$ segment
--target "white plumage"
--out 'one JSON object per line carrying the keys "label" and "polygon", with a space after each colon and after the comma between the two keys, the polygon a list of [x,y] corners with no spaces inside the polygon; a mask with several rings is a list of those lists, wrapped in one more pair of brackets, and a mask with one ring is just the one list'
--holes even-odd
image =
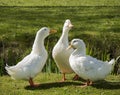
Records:
{"label": "white plumage", "polygon": [[34,78],[42,69],[44,65],[47,58],[47,53],[45,53],[45,56],[41,56],[36,54],[30,54],[27,56],[21,61],[14,66],[6,66],[5,68],[7,71],[9,75],[12,75],[10,76],[14,79],[18,79],[29,80],[29,78]]}
{"label": "white plumage", "polygon": [[46,50],[44,46],[44,39],[51,33],[56,31],[53,31],[46,27],[41,28],[38,32],[37,32],[35,40],[33,46],[31,53],[28,55],[21,61],[14,66],[10,66],[6,65],[5,69],[6,69],[9,75],[14,79],[18,79],[29,80],[29,82],[31,86],[35,86],[32,80],[42,69],[45,64],[48,55]]}
{"label": "white plumage", "polygon": [[71,23],[72,22],[68,19],[67,19],[64,24],[62,34],[56,45],[54,47],[52,53],[53,58],[55,62],[61,73],[63,73],[64,76],[63,77],[62,81],[66,80],[65,79],[65,73],[72,73],[73,71],[70,66],[69,61],[69,57],[72,52],[73,49],[67,50],[65,49],[67,48],[69,44],[68,39],[68,34],[70,30],[73,26]]}
{"label": "white plumage", "polygon": [[105,78],[112,70],[114,66],[115,61],[113,58],[109,63],[108,61],[104,62],[95,58],[92,57],[88,55],[86,55],[86,47],[83,41],[84,40],[77,39],[73,39],[71,42],[71,47],[73,47],[75,49],[71,55],[69,59],[70,65],[71,67],[74,71],[75,72],[81,77],[82,77],[82,78],[87,80],[87,85],[90,85],[92,82],[93,81],[101,80]]}

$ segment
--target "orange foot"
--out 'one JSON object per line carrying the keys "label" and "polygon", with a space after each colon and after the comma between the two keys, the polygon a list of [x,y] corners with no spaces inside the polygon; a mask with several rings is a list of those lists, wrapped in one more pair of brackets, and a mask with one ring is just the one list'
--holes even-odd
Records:
{"label": "orange foot", "polygon": [[86,87],[92,85],[94,83],[92,81],[88,79],[86,83],[84,85],[80,86],[80,87],[84,88],[82,87]]}

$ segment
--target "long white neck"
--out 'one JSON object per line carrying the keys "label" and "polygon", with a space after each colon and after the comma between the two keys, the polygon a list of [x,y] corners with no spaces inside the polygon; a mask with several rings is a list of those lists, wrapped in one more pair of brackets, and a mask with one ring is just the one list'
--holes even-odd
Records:
{"label": "long white neck", "polygon": [[37,34],[32,48],[32,52],[30,53],[34,53],[39,55],[45,52],[46,50],[44,44],[44,40],[45,38],[41,35],[38,33]]}
{"label": "long white neck", "polygon": [[59,41],[63,41],[61,42],[67,45],[69,44],[68,41],[68,32],[70,31],[63,28],[63,31]]}

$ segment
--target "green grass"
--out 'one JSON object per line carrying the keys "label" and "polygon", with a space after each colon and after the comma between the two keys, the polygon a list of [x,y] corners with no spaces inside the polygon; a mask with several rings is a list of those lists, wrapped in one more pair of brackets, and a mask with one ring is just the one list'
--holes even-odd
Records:
{"label": "green grass", "polygon": [[58,82],[61,80],[61,76],[60,74],[48,73],[40,73],[34,80],[34,82],[42,84],[39,87],[35,88],[30,87],[27,85],[29,85],[27,81],[19,80],[13,80],[8,76],[4,76],[0,77],[0,94],[3,95],[119,95],[120,91],[120,78],[119,74],[118,76],[109,75],[105,80],[97,82],[91,86],[84,88],[78,87],[84,83],[84,81],[83,80],[75,81],[70,80],[73,78],[74,74],[68,74],[67,76],[68,80],[66,82],[62,83]]}
{"label": "green grass", "polygon": [[100,1],[96,0],[0,0],[0,6],[120,6],[120,4],[119,0],[98,0]]}

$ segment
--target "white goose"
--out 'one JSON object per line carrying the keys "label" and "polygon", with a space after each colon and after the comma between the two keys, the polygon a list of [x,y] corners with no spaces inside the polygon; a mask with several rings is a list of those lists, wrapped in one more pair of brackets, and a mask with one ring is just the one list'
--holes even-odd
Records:
{"label": "white goose", "polygon": [[48,28],[46,27],[41,28],[37,33],[36,36],[32,49],[31,53],[24,58],[24,59],[14,66],[10,66],[6,65],[5,69],[6,69],[9,75],[14,79],[18,79],[29,80],[30,86],[38,86],[36,85],[35,85],[32,79],[40,72],[45,64],[48,55],[46,50],[44,46],[44,39],[51,33],[55,32],[55,30],[51,30]]}
{"label": "white goose", "polygon": [[68,39],[68,33],[73,26],[71,23],[72,22],[68,19],[67,19],[64,24],[63,29],[62,35],[61,36],[57,43],[54,47],[52,53],[53,58],[57,66],[61,72],[62,74],[63,72],[63,76],[62,81],[65,81],[66,80],[65,75],[67,73],[72,73],[73,71],[70,66],[69,61],[69,57],[73,50],[74,49],[66,50],[66,48],[67,48],[69,44]]}
{"label": "white goose", "polygon": [[84,86],[87,86],[92,84],[92,81],[95,81],[104,79],[112,70],[114,66],[115,61],[113,58],[112,60],[108,62],[108,61],[105,62],[98,60],[97,59],[92,57],[88,55],[86,55],[86,47],[84,42],[82,41],[84,40],[77,39],[73,39],[71,42],[71,44],[69,48],[73,47],[74,51],[73,52],[70,56],[69,60],[71,68],[75,71],[74,72],[84,79],[88,81],[87,82]]}

